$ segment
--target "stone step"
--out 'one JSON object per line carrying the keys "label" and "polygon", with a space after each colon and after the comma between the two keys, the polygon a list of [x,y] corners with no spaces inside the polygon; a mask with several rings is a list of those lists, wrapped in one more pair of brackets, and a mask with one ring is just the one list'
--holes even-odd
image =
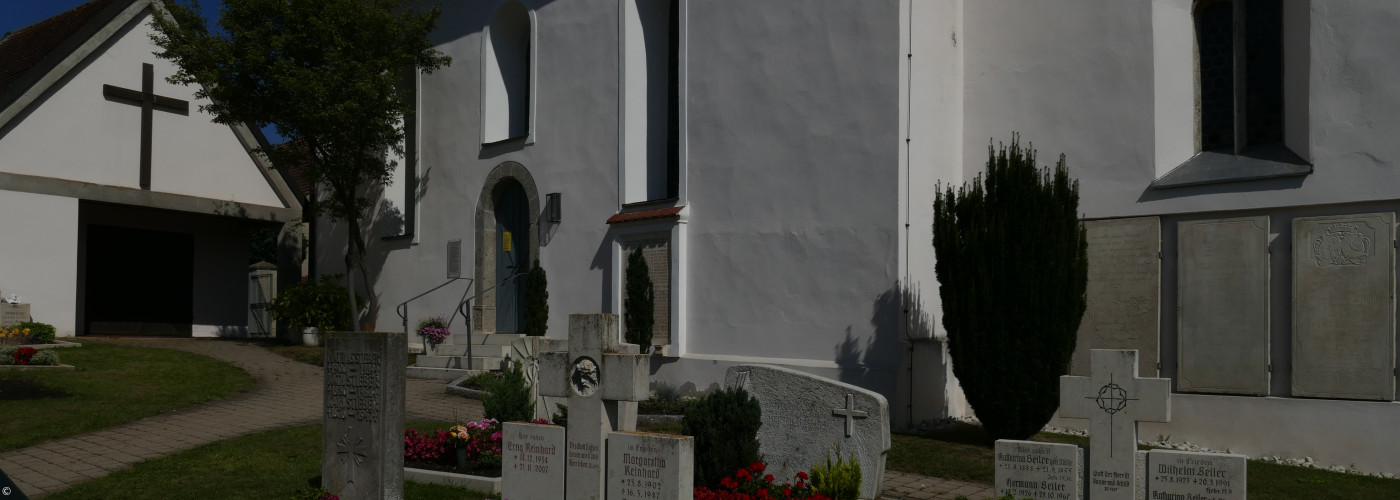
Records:
{"label": "stone step", "polygon": [[[508,346],[517,339],[525,337],[523,334],[472,334],[471,342],[475,345],[495,345]],[[463,333],[450,335],[445,344],[464,345],[468,343],[468,334]]]}
{"label": "stone step", "polygon": [[[501,345],[472,345],[472,355],[478,357],[507,357],[511,350],[509,346]],[[438,356],[465,356],[467,353],[467,345],[441,344],[434,348],[433,355]]]}
{"label": "stone step", "polygon": [[468,359],[460,356],[429,356],[419,355],[415,366],[427,368],[477,369],[498,370],[504,359],[503,357],[479,356]]}

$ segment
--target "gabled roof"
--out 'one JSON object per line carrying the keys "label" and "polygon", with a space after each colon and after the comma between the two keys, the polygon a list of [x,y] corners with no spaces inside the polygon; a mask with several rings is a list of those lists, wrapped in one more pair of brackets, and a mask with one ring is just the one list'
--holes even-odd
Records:
{"label": "gabled roof", "polygon": [[93,0],[72,9],[26,27],[13,31],[0,41],[0,107],[7,105],[31,86],[78,45],[84,41],[135,0]]}

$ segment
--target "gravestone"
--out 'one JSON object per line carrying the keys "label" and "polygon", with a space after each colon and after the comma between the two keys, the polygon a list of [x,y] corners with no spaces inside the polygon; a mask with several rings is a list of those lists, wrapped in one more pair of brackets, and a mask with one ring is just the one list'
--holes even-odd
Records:
{"label": "gravestone", "polygon": [[538,379],[539,375],[540,353],[551,351],[560,351],[567,350],[567,339],[557,339],[535,336],[526,336],[515,340],[510,344],[509,358],[514,361],[520,361],[522,368],[522,372],[531,393],[531,399],[535,401],[534,419],[551,420],[557,403],[567,404],[565,399],[554,397],[548,397],[539,393]]}
{"label": "gravestone", "polygon": [[862,469],[861,499],[874,499],[879,493],[890,446],[887,400],[880,394],[852,385],[782,367],[767,365],[735,365],[726,371],[726,386],[743,388],[760,402],[763,424],[757,433],[761,451],[770,472],[779,482],[790,481],[797,472],[809,472],[813,464],[824,462],[829,455],[834,458],[835,447],[839,445],[843,457],[854,454]]}
{"label": "gravestone", "polygon": [[565,466],[564,462],[565,430],[562,426],[514,422],[503,423],[503,448],[501,486],[502,498],[534,499],[557,498],[562,495],[565,487]]}
{"label": "gravestone", "polygon": [[607,500],[689,500],[694,498],[693,478],[694,458],[694,441],[692,437],[650,433],[628,432],[611,432],[608,439],[607,482]]}
{"label": "gravestone", "polygon": [[539,393],[546,396],[568,397],[568,414],[565,453],[566,500],[601,500],[605,497],[607,438],[612,431],[636,429],[636,402],[648,398],[650,356],[640,354],[639,346],[621,343],[617,315],[611,314],[570,314],[568,352],[541,352],[539,371]]}
{"label": "gravestone", "polygon": [[8,328],[31,320],[31,305],[27,303],[0,303],[0,328]]}
{"label": "gravestone", "polygon": [[1344,216],[1298,218],[1293,220],[1293,309],[1292,392],[1293,396],[1381,400],[1390,401],[1395,393],[1395,348],[1394,213],[1375,213]]}
{"label": "gravestone", "polygon": [[1088,263],[1086,292],[1087,306],[1080,325],[1070,374],[1085,376],[1089,374],[1089,349],[1138,349],[1141,355],[1139,376],[1152,377],[1158,374],[1160,288],[1161,266],[1160,255],[1161,239],[1158,217],[1143,217],[1107,220],[1085,221]]}
{"label": "gravestone", "polygon": [[997,440],[995,444],[995,494],[999,497],[1010,494],[1018,499],[1049,500],[1084,500],[1082,477],[1084,473],[1083,450],[1075,445],[1012,440]]}
{"label": "gravestone", "polygon": [[403,499],[403,441],[407,345],[404,332],[331,332],[326,335],[324,382],[324,407],[322,485],[332,493],[346,499]]}
{"label": "gravestone", "polygon": [[1177,385],[1179,391],[1258,395],[1269,393],[1269,216],[1180,222],[1178,226],[1179,260],[1178,307],[1179,321]]}
{"label": "gravestone", "polygon": [[1170,420],[1170,380],[1162,378],[1138,378],[1137,352],[1133,350],[1110,350],[1096,349],[1091,351],[1091,377],[1061,376],[1059,416],[1070,418],[1088,418],[1090,422],[1090,460],[1086,491],[1090,500],[1133,500],[1136,491],[1144,487],[1137,478],[1134,454],[1137,443],[1136,422],[1141,421],[1166,422]]}
{"label": "gravestone", "polygon": [[1167,450],[1150,450],[1147,463],[1148,487],[1146,498],[1166,500],[1244,500],[1247,496],[1247,457],[1236,454],[1199,453]]}

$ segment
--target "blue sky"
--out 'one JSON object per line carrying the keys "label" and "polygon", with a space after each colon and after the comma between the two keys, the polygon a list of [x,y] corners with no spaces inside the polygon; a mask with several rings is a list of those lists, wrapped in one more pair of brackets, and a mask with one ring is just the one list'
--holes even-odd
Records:
{"label": "blue sky", "polygon": [[[0,0],[0,34],[4,34],[33,24],[81,5],[89,0]],[[217,22],[218,12],[222,5],[222,0],[200,0],[200,6],[205,18]],[[275,144],[285,141],[276,134],[271,126],[262,130],[269,140]]]}

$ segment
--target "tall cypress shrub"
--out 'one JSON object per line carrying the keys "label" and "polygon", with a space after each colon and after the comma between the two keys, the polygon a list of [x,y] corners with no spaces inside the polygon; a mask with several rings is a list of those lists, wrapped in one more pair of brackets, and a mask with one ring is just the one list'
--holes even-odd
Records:
{"label": "tall cypress shrub", "polygon": [[549,312],[547,282],[546,274],[540,265],[539,260],[535,259],[531,268],[525,278],[525,317],[524,334],[531,336],[544,336],[547,332],[547,325]]}
{"label": "tall cypress shrub", "polygon": [[936,271],[954,372],[979,420],[992,438],[1025,439],[1042,429],[1059,407],[1059,377],[1066,374],[1075,346],[1077,330],[1086,306],[1087,257],[1085,233],[1078,215],[1078,182],[1069,178],[1063,154],[1053,171],[1037,168],[1035,149],[1021,149],[1018,136],[1013,134],[1012,143],[997,150],[990,146],[986,173],[954,192],[950,185],[935,194],[933,240],[936,258]]}
{"label": "tall cypress shrub", "polygon": [[637,247],[629,254],[625,280],[624,316],[625,338],[627,343],[636,344],[645,348],[652,345],[654,318],[654,289],[649,274],[649,269],[641,247]]}

